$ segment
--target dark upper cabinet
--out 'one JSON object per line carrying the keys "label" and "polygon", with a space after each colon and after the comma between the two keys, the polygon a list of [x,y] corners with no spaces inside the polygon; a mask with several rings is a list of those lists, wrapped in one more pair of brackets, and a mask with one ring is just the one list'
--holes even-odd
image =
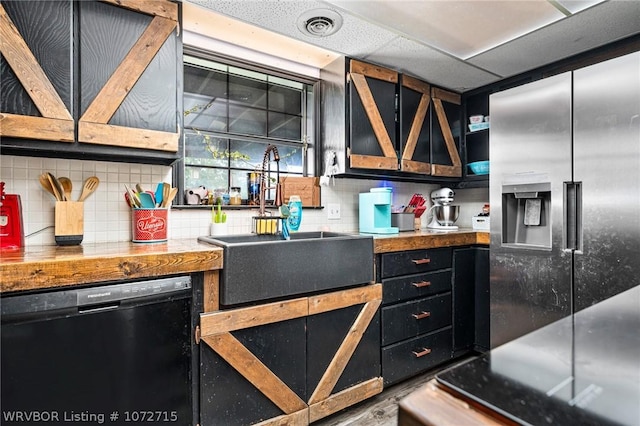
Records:
{"label": "dark upper cabinet", "polygon": [[28,138],[68,142],[74,142],[73,95],[72,71],[73,67],[73,4],[70,0],[41,2],[5,1],[0,2],[0,50],[2,54],[0,61],[0,135],[4,141],[5,137]]}
{"label": "dark upper cabinet", "polygon": [[127,0],[81,1],[52,1],[37,2],[2,1],[0,31],[6,43],[2,43],[2,91],[11,95],[3,98],[0,133],[3,151],[12,154],[39,155],[169,164],[176,159],[180,150],[182,51],[178,22],[180,4],[169,0],[142,2]]}
{"label": "dark upper cabinet", "polygon": [[347,130],[349,137],[349,168],[357,169],[398,170],[396,117],[398,73],[388,69],[364,63],[359,61],[351,60],[349,64],[349,71],[348,78],[350,79],[348,96],[349,102],[349,125]]}
{"label": "dark upper cabinet", "polygon": [[336,156],[338,174],[416,180],[430,180],[441,177],[458,179],[462,176],[460,154],[460,95],[433,87],[428,83],[386,68],[352,59],[340,58],[321,71],[322,87],[322,134],[325,162]]}

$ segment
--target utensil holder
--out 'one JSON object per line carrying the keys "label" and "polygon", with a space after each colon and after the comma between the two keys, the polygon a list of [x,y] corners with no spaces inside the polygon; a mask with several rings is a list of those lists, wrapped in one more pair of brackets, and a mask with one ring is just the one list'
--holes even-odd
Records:
{"label": "utensil holder", "polygon": [[55,202],[55,230],[54,232],[56,244],[61,246],[72,245],[79,245],[83,239],[84,215],[84,202],[62,201]]}
{"label": "utensil holder", "polygon": [[136,208],[132,210],[132,242],[137,243],[146,243],[163,242],[167,241],[168,221],[168,213],[169,209],[165,208],[155,208],[151,209],[141,208]]}

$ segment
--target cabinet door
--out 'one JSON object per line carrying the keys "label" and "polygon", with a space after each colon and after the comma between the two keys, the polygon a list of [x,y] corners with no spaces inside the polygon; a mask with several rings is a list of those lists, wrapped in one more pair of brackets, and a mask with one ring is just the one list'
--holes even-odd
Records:
{"label": "cabinet door", "polygon": [[349,150],[348,154],[351,168],[358,169],[398,170],[398,158],[396,150],[397,137],[396,132],[396,110],[397,104],[396,89],[398,81],[398,73],[384,68],[351,59],[349,78]]}
{"label": "cabinet door", "polygon": [[2,54],[0,80],[0,136],[5,137],[37,139],[70,142],[74,142],[74,123],[72,115],[72,61],[73,9],[71,0],[41,2],[3,1],[0,5],[0,49]]}
{"label": "cabinet door", "polygon": [[402,144],[402,155],[400,167],[402,171],[427,175],[431,175],[430,125],[429,115],[430,111],[431,88],[429,84],[408,76],[402,75],[402,83],[400,87],[400,133]]}
{"label": "cabinet door", "polygon": [[[262,369],[276,376],[293,401],[299,401],[299,409],[305,408],[302,402],[306,392],[305,382],[306,360],[305,318],[299,318],[235,331],[215,337],[210,341],[215,341],[214,350],[208,345],[200,344],[200,424],[205,425],[230,424],[251,424],[281,415],[284,411],[275,402],[264,394],[256,385],[257,382],[267,387],[270,383],[269,377],[256,372]],[[257,377],[250,376],[255,370]]]}
{"label": "cabinet door", "polygon": [[437,88],[432,88],[432,96],[433,106],[431,144],[431,173],[433,176],[454,177],[462,177],[462,166],[459,153],[459,149],[462,129],[461,126],[461,104],[460,95]]}
{"label": "cabinet door", "polygon": [[102,2],[79,2],[80,74],[80,118],[78,124],[78,138],[80,142],[176,152],[179,146],[178,89],[177,84],[181,61],[178,61],[179,39],[177,33],[178,5],[167,0],[147,2],[109,0]]}
{"label": "cabinet door", "polygon": [[473,347],[475,335],[475,280],[476,262],[475,264],[476,251],[473,247],[463,249],[455,249],[453,256],[453,311],[454,351],[465,351],[469,350]]}

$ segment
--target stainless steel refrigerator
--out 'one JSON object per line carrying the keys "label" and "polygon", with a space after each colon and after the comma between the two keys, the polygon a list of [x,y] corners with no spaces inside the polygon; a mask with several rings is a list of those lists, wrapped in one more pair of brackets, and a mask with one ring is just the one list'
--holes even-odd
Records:
{"label": "stainless steel refrigerator", "polygon": [[597,64],[490,95],[490,182],[491,228],[490,256],[491,344],[492,348],[640,284],[640,51]]}

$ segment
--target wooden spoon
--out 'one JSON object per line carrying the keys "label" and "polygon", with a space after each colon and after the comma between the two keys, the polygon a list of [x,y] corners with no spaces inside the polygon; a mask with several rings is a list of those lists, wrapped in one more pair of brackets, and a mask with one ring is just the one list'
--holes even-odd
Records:
{"label": "wooden spoon", "polygon": [[98,178],[93,176],[86,179],[83,186],[81,194],[78,200],[79,202],[83,202],[87,198],[96,190],[100,182]]}
{"label": "wooden spoon", "polygon": [[64,194],[64,192],[61,187],[54,175],[47,171],[46,175],[48,180],[49,181],[54,195],[58,201],[65,201]]}
{"label": "wooden spoon", "polygon": [[42,187],[48,192],[52,195],[58,200],[58,198],[55,193],[53,187],[52,183],[50,181],[47,173],[42,173],[39,177],[39,181]]}
{"label": "wooden spoon", "polygon": [[65,197],[67,201],[71,200],[72,187],[73,188],[72,182],[69,178],[65,177],[59,177],[58,180],[62,187],[64,192]]}

